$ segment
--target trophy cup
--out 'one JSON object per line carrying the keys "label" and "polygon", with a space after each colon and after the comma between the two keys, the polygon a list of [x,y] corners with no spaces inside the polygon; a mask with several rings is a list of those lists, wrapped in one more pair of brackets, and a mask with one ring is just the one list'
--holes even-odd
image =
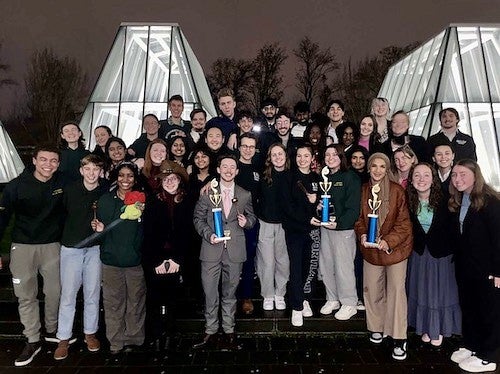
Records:
{"label": "trophy cup", "polygon": [[328,193],[332,186],[332,182],[328,181],[327,175],[329,174],[329,168],[326,166],[322,169],[321,174],[324,181],[319,183],[320,187],[323,192],[321,196],[322,202],[321,221],[321,225],[327,225],[335,221],[335,216],[330,216],[330,200],[331,196]]}
{"label": "trophy cup", "polygon": [[368,199],[368,204],[373,213],[367,215],[369,220],[368,224],[367,243],[377,247],[377,231],[378,215],[376,212],[380,207],[382,201],[378,199],[378,193],[380,192],[380,188],[379,184],[375,184],[371,189],[372,199]]}
{"label": "trophy cup", "polygon": [[215,228],[215,233],[218,241],[225,241],[231,239],[230,234],[230,230],[224,230],[222,223],[222,209],[220,206],[222,199],[221,195],[217,189],[218,185],[218,181],[214,178],[210,183],[210,187],[212,192],[209,196],[210,200],[214,206],[212,210]]}

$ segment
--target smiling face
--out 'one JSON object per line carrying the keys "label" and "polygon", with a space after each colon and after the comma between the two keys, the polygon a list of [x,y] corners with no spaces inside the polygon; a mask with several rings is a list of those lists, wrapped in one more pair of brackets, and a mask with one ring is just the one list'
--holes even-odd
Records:
{"label": "smiling face", "polygon": [[444,129],[452,131],[457,129],[459,120],[456,116],[452,111],[451,111],[446,110],[441,113],[440,120],[441,127]]}
{"label": "smiling face", "polygon": [[216,127],[212,127],[207,131],[206,136],[206,141],[207,145],[210,149],[214,151],[218,151],[222,146],[224,141],[224,138],[221,130],[220,129]]}
{"label": "smiling face", "polygon": [[125,158],[125,149],[121,143],[114,141],[112,141],[109,146],[108,151],[108,155],[113,163],[116,164],[124,160]]}
{"label": "smiling face", "polygon": [[191,121],[192,129],[196,132],[201,133],[204,131],[206,123],[206,118],[203,112],[199,112],[194,114],[192,119]]}
{"label": "smiling face", "polygon": [[285,169],[286,161],[286,154],[284,150],[279,146],[275,146],[270,149],[270,157],[271,163],[276,170],[278,171],[282,171]]}
{"label": "smiling face", "polygon": [[285,136],[290,132],[291,126],[290,118],[284,115],[280,115],[276,120],[276,122],[275,126],[277,131],[280,136]]}
{"label": "smiling face", "polygon": [[396,151],[393,156],[394,157],[394,161],[396,168],[400,173],[404,173],[408,172],[411,168],[415,160],[415,158],[409,155],[402,151]]}
{"label": "smiling face", "polygon": [[74,144],[78,145],[79,140],[82,135],[82,133],[79,129],[75,124],[66,124],[61,130],[61,138],[65,140],[70,145]]}
{"label": "smiling face", "polygon": [[365,157],[363,153],[359,151],[355,151],[351,156],[351,163],[352,167],[356,170],[364,170],[364,169],[366,165],[366,161]]}
{"label": "smiling face", "polygon": [[451,147],[447,145],[440,145],[435,148],[434,152],[433,159],[437,166],[442,169],[446,169],[451,168],[454,158],[454,153]]}
{"label": "smiling face", "polygon": [[430,192],[433,180],[433,174],[431,168],[426,165],[417,165],[414,169],[411,182],[413,186],[421,197],[423,195],[428,195]]}
{"label": "smiling face", "polygon": [[185,155],[186,151],[186,149],[184,141],[180,138],[178,138],[173,142],[170,151],[173,156],[178,157],[182,158]]}
{"label": "smiling face", "polygon": [[221,160],[220,165],[217,169],[217,171],[220,175],[221,180],[227,183],[231,183],[234,179],[238,173],[238,169],[237,164],[235,160],[230,158],[225,158]]}
{"label": "smiling face", "polygon": [[48,181],[53,175],[59,166],[59,156],[57,153],[46,151],[39,151],[36,156],[32,160],[33,164],[35,168],[34,174],[35,178],[43,182]]}
{"label": "smiling face", "polygon": [[473,171],[466,167],[461,165],[457,165],[453,167],[451,174],[451,182],[456,189],[461,192],[465,192],[470,194],[474,186],[475,181],[475,177]]}
{"label": "smiling face", "polygon": [[344,111],[342,109],[337,103],[333,103],[330,107],[327,114],[331,122],[340,122],[342,119],[344,115]]}
{"label": "smiling face", "polygon": [[194,163],[198,169],[203,170],[208,169],[210,160],[208,155],[203,152],[200,151],[196,153],[193,160]]}
{"label": "smiling face", "polygon": [[374,115],[377,117],[381,117],[386,118],[387,115],[389,110],[389,107],[388,103],[381,100],[377,100],[372,106],[372,110]]}
{"label": "smiling face", "polygon": [[184,105],[182,101],[178,100],[171,100],[168,106],[169,111],[170,109],[171,115],[172,117],[177,119],[181,118],[182,113],[184,108]]}
{"label": "smiling face", "polygon": [[177,194],[180,183],[180,177],[176,174],[170,174],[162,179],[162,188],[168,193],[172,195],[173,195]]}
{"label": "smiling face", "polygon": [[324,160],[326,165],[330,169],[332,173],[334,173],[340,169],[341,164],[341,160],[339,155],[336,149],[332,147],[326,148]]}
{"label": "smiling face", "polygon": [[312,160],[313,157],[310,149],[305,147],[301,148],[300,147],[297,151],[296,158],[296,162],[299,169],[303,172],[309,172]]}
{"label": "smiling face", "polygon": [[409,119],[407,115],[403,113],[399,113],[399,114],[394,115],[392,119],[391,128],[394,135],[395,136],[400,136],[407,132],[409,128]]}
{"label": "smiling face", "polygon": [[243,117],[239,119],[238,124],[241,130],[241,133],[247,133],[252,131],[253,125],[253,119],[248,117]]}
{"label": "smiling face", "polygon": [[98,181],[102,168],[90,162],[85,165],[80,167],[80,173],[83,177],[84,182],[89,185],[94,185],[98,183]]}
{"label": "smiling face", "polygon": [[156,118],[152,116],[145,116],[143,120],[143,127],[147,135],[157,135],[159,130],[160,126]]}
{"label": "smiling face", "polygon": [[256,152],[256,143],[255,139],[245,137],[241,139],[240,148],[240,156],[242,160],[248,163],[251,162],[251,161],[254,156]]}
{"label": "smiling face", "polygon": [[153,165],[158,166],[162,163],[161,162],[165,160],[167,155],[167,150],[165,146],[160,143],[156,143],[151,146],[150,151],[150,157]]}
{"label": "smiling face", "polygon": [[318,145],[321,139],[322,135],[322,134],[321,130],[319,126],[312,126],[311,129],[309,136],[309,142],[313,145]]}
{"label": "smiling face", "polygon": [[387,166],[384,160],[380,158],[376,158],[374,159],[373,159],[369,170],[371,182],[372,184],[376,184],[382,181],[382,179],[386,176],[387,172]]}
{"label": "smiling face", "polygon": [[374,125],[373,121],[371,117],[365,117],[361,120],[360,125],[360,135],[364,137],[368,137],[369,136],[373,133],[374,129]]}
{"label": "smiling face", "polygon": [[266,119],[270,121],[273,120],[277,113],[277,108],[273,105],[265,105],[261,110],[261,111],[266,118]]}
{"label": "smiling face", "polygon": [[352,127],[346,127],[346,129],[344,131],[342,138],[342,142],[345,147],[347,147],[353,144],[354,140],[354,131]]}
{"label": "smiling face", "polygon": [[132,190],[133,186],[134,186],[135,180],[134,172],[128,167],[124,166],[119,170],[117,180],[118,191],[123,195],[127,192]]}
{"label": "smiling face", "polygon": [[96,128],[94,132],[96,142],[100,147],[104,147],[110,137],[110,135],[106,129],[104,128]]}

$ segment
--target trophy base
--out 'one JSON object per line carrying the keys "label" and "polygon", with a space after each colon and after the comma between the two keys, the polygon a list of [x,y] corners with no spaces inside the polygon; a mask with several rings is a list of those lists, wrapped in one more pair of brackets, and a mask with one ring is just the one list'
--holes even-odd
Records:
{"label": "trophy base", "polygon": [[223,237],[219,237],[215,238],[215,241],[218,242],[224,242],[231,239],[231,237],[229,236],[225,236]]}
{"label": "trophy base", "polygon": [[365,242],[365,247],[368,246],[371,248],[379,249],[377,248],[379,248],[379,244],[375,242],[367,242],[369,241]]}

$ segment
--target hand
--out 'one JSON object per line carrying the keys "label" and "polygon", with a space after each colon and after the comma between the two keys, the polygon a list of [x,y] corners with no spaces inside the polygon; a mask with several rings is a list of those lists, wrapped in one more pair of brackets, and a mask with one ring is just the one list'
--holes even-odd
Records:
{"label": "hand", "polygon": [[207,195],[208,195],[211,188],[211,181],[207,183],[200,189],[200,196]]}
{"label": "hand", "polygon": [[217,237],[215,233],[211,235],[210,239],[210,243],[213,245],[218,244],[221,240]]}
{"label": "hand", "polygon": [[144,158],[138,158],[134,160],[134,164],[140,169],[142,169],[144,166],[144,162],[145,162]]}
{"label": "hand", "polygon": [[239,226],[243,228],[246,224],[247,223],[247,219],[245,215],[240,213],[237,215],[238,221]]}
{"label": "hand", "polygon": [[384,252],[388,252],[390,248],[389,247],[388,243],[384,240],[379,238],[378,243],[378,249],[384,251]]}
{"label": "hand", "polygon": [[494,287],[496,288],[500,288],[500,277],[496,277],[491,275],[490,274],[489,279],[493,280]]}
{"label": "hand", "polygon": [[365,234],[363,234],[360,239],[360,244],[366,248],[379,248],[377,243],[371,243],[367,242],[367,235]]}
{"label": "hand", "polygon": [[337,226],[337,222],[335,221],[329,221],[328,224],[325,224],[321,226],[331,230],[335,230]]}
{"label": "hand", "polygon": [[167,274],[171,274],[179,272],[180,266],[180,265],[171,259],[168,260],[168,261],[170,264],[169,268],[167,272]]}
{"label": "hand", "polygon": [[3,267],[2,258],[0,255],[0,271]]}
{"label": "hand", "polygon": [[321,227],[321,223],[318,218],[314,217],[312,217],[310,221],[310,224],[314,226]]}
{"label": "hand", "polygon": [[161,264],[156,267],[155,268],[155,273],[158,274],[165,274],[168,272],[165,269],[165,264],[167,261],[168,260],[164,260]]}
{"label": "hand", "polygon": [[316,203],[317,195],[313,193],[306,193],[306,195],[308,199],[308,201],[312,204]]}
{"label": "hand", "polygon": [[236,134],[231,134],[229,138],[227,143],[227,147],[231,150],[235,150],[237,147],[237,138]]}
{"label": "hand", "polygon": [[102,232],[104,229],[104,224],[97,219],[93,219],[91,222],[91,226],[94,231],[97,232]]}

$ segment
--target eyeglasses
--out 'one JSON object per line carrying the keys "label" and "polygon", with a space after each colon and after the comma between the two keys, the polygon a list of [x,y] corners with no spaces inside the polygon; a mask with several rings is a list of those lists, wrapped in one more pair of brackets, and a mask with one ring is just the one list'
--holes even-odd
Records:
{"label": "eyeglasses", "polygon": [[244,144],[240,145],[240,148],[250,150],[256,149],[256,146],[252,145],[249,145]]}

